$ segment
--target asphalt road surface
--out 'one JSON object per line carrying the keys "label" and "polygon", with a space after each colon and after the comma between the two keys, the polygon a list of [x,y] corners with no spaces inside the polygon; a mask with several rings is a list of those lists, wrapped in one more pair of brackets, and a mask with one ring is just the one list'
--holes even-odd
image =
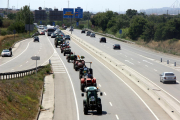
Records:
{"label": "asphalt road surface", "polygon": [[[180,66],[180,61],[179,63],[180,58],[178,57],[174,57],[170,55],[161,54],[157,52],[150,51],[150,50],[139,47],[139,46],[126,43],[111,39],[112,38],[107,38],[107,43],[100,43],[99,40],[102,36],[96,34],[96,36],[97,37],[93,38],[89,36],[86,36],[86,34],[81,34],[81,31],[79,30],[74,30],[73,33],[74,34],[80,38],[84,40],[94,46],[110,55],[128,66],[132,68],[144,76],[149,79],[157,85],[173,96],[178,100],[180,101],[180,94],[179,96],[180,88],[179,81],[180,76],[179,71],[175,70],[176,67],[172,67],[175,69],[173,69],[160,63],[156,62],[156,60],[160,61],[161,56],[164,59],[172,61],[176,61]],[[175,84],[164,84],[160,82],[160,78],[159,74],[163,73],[164,72],[174,72],[176,76],[177,80],[177,83]],[[115,44],[120,44],[121,46],[121,50],[113,50],[113,45]]]}

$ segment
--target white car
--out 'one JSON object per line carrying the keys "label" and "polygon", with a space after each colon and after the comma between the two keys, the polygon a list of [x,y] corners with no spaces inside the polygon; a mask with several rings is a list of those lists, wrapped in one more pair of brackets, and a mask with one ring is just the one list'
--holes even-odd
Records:
{"label": "white car", "polygon": [[6,49],[2,51],[1,56],[3,57],[8,56],[6,57],[11,57],[12,56],[11,52],[7,49]]}
{"label": "white car", "polygon": [[167,82],[171,82],[176,83],[176,77],[173,72],[162,72],[164,73],[160,74],[160,82],[164,82],[163,83]]}

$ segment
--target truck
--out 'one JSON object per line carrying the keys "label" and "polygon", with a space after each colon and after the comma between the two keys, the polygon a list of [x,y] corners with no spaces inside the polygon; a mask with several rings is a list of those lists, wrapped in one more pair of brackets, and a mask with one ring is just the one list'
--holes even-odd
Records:
{"label": "truck", "polygon": [[50,35],[55,31],[54,26],[48,26],[47,28],[47,32],[48,36],[52,36]]}

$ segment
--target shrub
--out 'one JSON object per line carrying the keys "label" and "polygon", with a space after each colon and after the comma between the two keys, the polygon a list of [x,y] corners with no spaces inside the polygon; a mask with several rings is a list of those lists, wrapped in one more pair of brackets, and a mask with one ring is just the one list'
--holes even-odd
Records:
{"label": "shrub", "polygon": [[82,29],[84,28],[84,25],[79,25],[79,28]]}
{"label": "shrub", "polygon": [[8,33],[5,31],[1,31],[1,35],[4,36]]}

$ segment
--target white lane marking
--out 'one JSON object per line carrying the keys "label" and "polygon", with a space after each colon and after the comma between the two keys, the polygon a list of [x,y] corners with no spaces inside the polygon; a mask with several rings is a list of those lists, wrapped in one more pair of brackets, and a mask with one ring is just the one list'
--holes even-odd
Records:
{"label": "white lane marking", "polygon": [[115,115],[117,119],[118,120],[119,120],[119,119],[118,115]]}
{"label": "white lane marking", "polygon": [[106,95],[105,91],[104,94]]}
{"label": "white lane marking", "polygon": [[110,102],[109,103],[112,107],[112,103]]}
{"label": "white lane marking", "polygon": [[101,87],[100,83],[99,86]]}
{"label": "white lane marking", "polygon": [[153,65],[153,63],[146,61],[148,60],[143,60],[143,61],[148,63],[152,65]]}
{"label": "white lane marking", "polygon": [[175,81],[178,83],[179,83],[179,81]]}
{"label": "white lane marking", "polygon": [[126,54],[125,57],[127,57]]}
{"label": "white lane marking", "polygon": [[33,41],[30,41],[27,46],[25,50],[17,56],[14,58],[10,60],[5,63],[4,63],[1,65],[0,66],[4,65],[9,62],[15,59],[21,55],[26,51],[29,46],[29,43]]}
{"label": "white lane marking", "polygon": [[149,67],[147,65],[144,66]]}
{"label": "white lane marking", "polygon": [[157,71],[155,68],[154,71]]}
{"label": "white lane marking", "polygon": [[133,58],[130,59],[133,60]]}
{"label": "white lane marking", "polygon": [[[134,93],[143,103],[153,115],[157,120],[160,120],[158,118],[155,114],[143,100],[130,86],[124,81],[115,73],[106,66],[95,57],[88,52],[80,46],[74,42],[75,44],[85,51],[95,59],[105,67],[110,71],[118,78],[131,90],[134,92]],[[117,118],[119,119],[118,116]]]}
{"label": "white lane marking", "polygon": [[15,69],[10,70],[13,71]]}
{"label": "white lane marking", "polygon": [[121,54],[123,53],[118,53]]}
{"label": "white lane marking", "polygon": [[127,62],[133,65],[135,65],[133,63],[127,60],[124,60]]}
{"label": "white lane marking", "polygon": [[22,67],[22,65],[19,66]]}
{"label": "white lane marking", "polygon": [[138,63],[140,63],[139,60]]}
{"label": "white lane marking", "polygon": [[28,63],[28,62],[29,61],[25,62]]}
{"label": "white lane marking", "polygon": [[[68,75],[72,88],[74,96],[76,106],[77,116],[77,120],[79,120],[79,112],[77,100],[75,91],[73,83],[69,73],[64,63],[60,57],[58,53],[58,56],[66,71]],[[49,41],[49,42],[51,45],[54,51],[54,53],[53,54],[58,52],[55,50],[57,49],[55,49],[47,36],[46,36]],[[51,55],[51,57],[52,57],[52,56]]]}

